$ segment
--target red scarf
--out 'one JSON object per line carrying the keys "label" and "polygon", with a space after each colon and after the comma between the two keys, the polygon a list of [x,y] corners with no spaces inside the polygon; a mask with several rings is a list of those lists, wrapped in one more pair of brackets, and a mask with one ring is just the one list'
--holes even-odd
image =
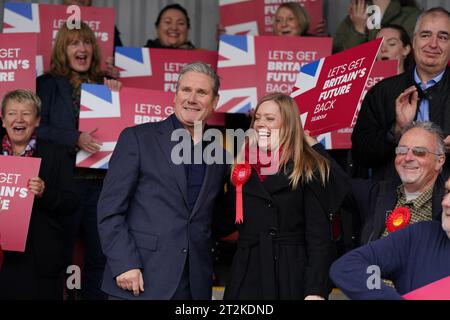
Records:
{"label": "red scarf", "polygon": [[[11,156],[15,156],[11,143],[7,134],[5,134],[2,140],[2,154],[4,155]],[[31,157],[36,148],[36,136],[37,135],[33,134],[24,151],[20,156],[29,157]]]}
{"label": "red scarf", "polygon": [[[279,161],[281,156],[282,150],[282,146],[280,146],[278,154],[278,159],[274,159],[275,153],[273,156],[271,150],[261,150],[257,145],[251,148],[246,144],[245,151],[245,162],[249,163],[256,172],[260,181],[262,182],[266,179],[268,175],[275,174],[279,171]],[[266,169],[263,175],[262,171],[263,167],[265,169]],[[254,162],[256,158],[256,163]]]}

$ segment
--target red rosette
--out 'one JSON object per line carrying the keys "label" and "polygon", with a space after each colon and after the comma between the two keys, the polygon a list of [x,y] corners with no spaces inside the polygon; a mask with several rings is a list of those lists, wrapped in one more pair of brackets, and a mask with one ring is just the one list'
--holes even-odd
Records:
{"label": "red rosette", "polygon": [[411,216],[409,209],[406,207],[399,207],[392,211],[392,212],[388,217],[386,221],[386,226],[389,233],[403,228],[408,225],[410,220]]}
{"label": "red rosette", "polygon": [[243,223],[243,207],[242,188],[244,184],[248,181],[251,175],[251,166],[247,162],[243,164],[237,164],[234,168],[231,180],[236,189],[236,216],[235,220],[236,224]]}

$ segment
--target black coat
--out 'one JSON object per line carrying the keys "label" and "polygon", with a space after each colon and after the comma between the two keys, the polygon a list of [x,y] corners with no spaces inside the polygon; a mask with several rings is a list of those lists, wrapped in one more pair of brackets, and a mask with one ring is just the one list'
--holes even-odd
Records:
{"label": "black coat", "polygon": [[[327,297],[331,288],[328,276],[329,268],[336,256],[336,248],[333,240],[330,217],[335,213],[348,189],[346,180],[337,179],[332,171],[329,184],[325,187],[317,180],[299,187],[294,192],[289,184],[288,175],[281,173],[267,177],[263,183],[253,169],[251,178],[243,187],[244,222],[237,226],[239,233],[237,249],[226,286],[224,299],[303,299],[306,295],[315,294]],[[223,210],[216,216],[215,226],[219,233],[224,234],[233,231],[225,226],[233,226],[235,217],[235,187],[230,183]]]}
{"label": "black coat", "polygon": [[[45,183],[45,190],[41,199],[36,198],[33,205],[25,251],[24,253],[10,252],[5,252],[4,264],[0,272],[0,298],[13,299],[33,299],[46,298],[41,296],[42,290],[48,292],[47,288],[36,288],[43,283],[43,279],[58,278],[63,270],[62,233],[63,231],[59,221],[59,216],[72,214],[78,207],[79,201],[73,185],[73,161],[65,147],[49,143],[43,140],[37,140],[36,150],[32,156],[42,158],[39,176]],[[62,290],[62,281],[60,285]]]}
{"label": "black coat", "polygon": [[37,87],[36,92],[42,102],[41,119],[40,124],[36,131],[39,138],[58,144],[65,145],[71,147],[75,147],[80,134],[78,130],[78,126],[74,112],[72,97],[73,89],[68,79],[61,77],[56,77],[49,74],[45,74],[37,78]]}
{"label": "black coat", "polygon": [[[370,167],[374,169],[373,174],[377,180],[386,180],[397,176],[394,166],[395,148],[398,142],[395,138],[393,131],[395,124],[395,99],[407,88],[415,84],[412,68],[404,73],[396,76],[385,79],[373,87],[367,94],[364,99],[352,136],[352,155],[355,162],[365,167]],[[450,68],[447,66],[443,78],[435,85],[423,92],[418,86],[419,98],[427,96],[430,103],[430,120],[441,127],[445,136],[450,135]],[[446,160],[445,171],[446,173],[450,162]]]}

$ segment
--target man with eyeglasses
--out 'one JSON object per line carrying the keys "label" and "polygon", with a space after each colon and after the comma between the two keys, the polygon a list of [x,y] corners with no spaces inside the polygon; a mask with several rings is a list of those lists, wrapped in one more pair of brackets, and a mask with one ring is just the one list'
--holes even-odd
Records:
{"label": "man with eyeglasses", "polygon": [[[446,183],[446,194],[441,201],[442,213],[438,220],[430,221],[423,221],[394,232],[387,237],[370,243],[348,253],[333,263],[330,270],[330,276],[334,283],[351,299],[365,300],[372,299],[385,299],[394,300],[401,299],[424,300],[450,300],[450,294],[449,288],[450,282],[450,193],[449,195],[450,179]],[[381,281],[381,274],[384,278],[392,280],[395,285],[395,289]],[[427,156],[422,152],[418,152],[422,157]]]}
{"label": "man with eyeglasses", "polygon": [[[379,181],[358,179],[352,179],[352,192],[346,205],[346,209],[362,219],[362,229],[360,243],[366,243],[388,235],[392,229],[396,229],[400,223],[408,224],[440,218],[442,209],[440,204],[444,191],[444,180],[441,175],[442,168],[445,161],[445,147],[442,132],[438,126],[430,122],[413,122],[404,128],[398,145],[395,149],[395,168],[402,183],[395,179]],[[410,217],[397,217],[396,212],[403,211],[403,207],[407,209]]]}
{"label": "man with eyeglasses", "polygon": [[446,66],[450,58],[450,12],[440,7],[427,10],[421,14],[416,23],[413,40],[413,48],[416,65],[412,68],[397,76],[385,79],[372,88],[364,99],[352,136],[352,154],[355,164],[372,169],[372,177],[378,180],[389,178],[396,176],[393,163],[396,148],[402,129],[413,121],[431,121],[439,125],[445,133],[446,152],[450,147],[450,68]]}

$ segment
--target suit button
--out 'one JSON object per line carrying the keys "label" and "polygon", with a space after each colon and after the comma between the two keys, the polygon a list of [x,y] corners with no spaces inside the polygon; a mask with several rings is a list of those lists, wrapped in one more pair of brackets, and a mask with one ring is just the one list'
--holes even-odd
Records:
{"label": "suit button", "polygon": [[271,202],[269,202],[268,205],[269,208],[273,208],[274,206],[275,205]]}
{"label": "suit button", "polygon": [[277,229],[272,227],[272,228],[269,229],[269,235],[271,236],[275,236],[277,233]]}
{"label": "suit button", "polygon": [[182,251],[182,253],[187,253],[187,249],[185,248],[183,248]]}

